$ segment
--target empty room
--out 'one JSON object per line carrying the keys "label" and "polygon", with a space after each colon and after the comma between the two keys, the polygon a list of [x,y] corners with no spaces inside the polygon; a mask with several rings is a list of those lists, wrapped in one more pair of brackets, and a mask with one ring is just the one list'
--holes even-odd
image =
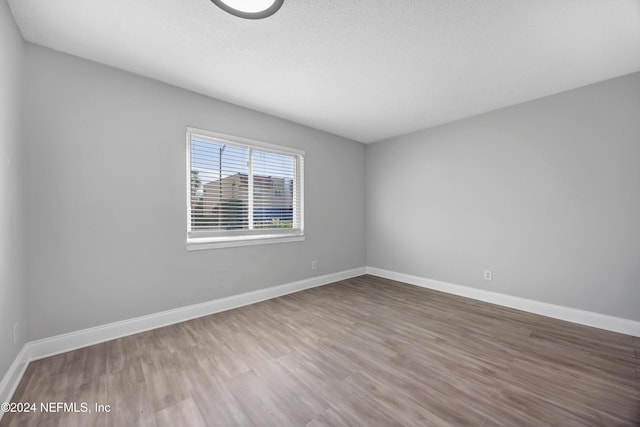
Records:
{"label": "empty room", "polygon": [[45,426],[640,426],[640,0],[474,1],[449,0],[349,1],[273,0],[0,0],[0,427]]}

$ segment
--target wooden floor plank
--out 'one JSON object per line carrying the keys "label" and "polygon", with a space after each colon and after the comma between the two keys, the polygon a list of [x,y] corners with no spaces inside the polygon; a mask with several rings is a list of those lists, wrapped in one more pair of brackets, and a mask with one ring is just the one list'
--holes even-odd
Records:
{"label": "wooden floor plank", "polygon": [[[14,402],[86,402],[92,413],[42,412],[4,415],[0,426],[159,426],[180,425],[203,426],[464,426],[640,426],[640,339],[582,326],[367,275],[123,338],[30,363],[14,395]],[[96,412],[94,404],[110,405],[110,411]]]}

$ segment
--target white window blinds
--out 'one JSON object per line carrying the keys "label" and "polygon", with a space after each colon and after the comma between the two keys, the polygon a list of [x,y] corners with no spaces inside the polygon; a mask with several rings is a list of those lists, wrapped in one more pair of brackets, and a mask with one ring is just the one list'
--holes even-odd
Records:
{"label": "white window blinds", "polygon": [[303,152],[292,149],[230,136],[189,129],[187,133],[188,207],[187,241],[225,241],[265,239],[303,235]]}

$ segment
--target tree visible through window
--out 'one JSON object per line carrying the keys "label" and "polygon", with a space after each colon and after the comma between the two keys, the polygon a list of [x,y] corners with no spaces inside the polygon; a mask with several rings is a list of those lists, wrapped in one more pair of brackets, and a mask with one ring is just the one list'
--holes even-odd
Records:
{"label": "tree visible through window", "polygon": [[188,199],[188,240],[224,241],[235,240],[274,238],[286,236],[299,236],[303,235],[302,194],[303,153],[296,150],[227,136],[217,136],[203,131],[189,130],[188,139],[189,194]]}

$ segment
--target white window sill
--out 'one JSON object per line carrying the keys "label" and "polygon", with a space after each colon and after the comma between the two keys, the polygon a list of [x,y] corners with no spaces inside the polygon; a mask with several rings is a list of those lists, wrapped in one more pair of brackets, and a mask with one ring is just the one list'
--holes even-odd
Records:
{"label": "white window sill", "polygon": [[186,242],[186,247],[187,251],[214,249],[231,247],[248,246],[270,244],[296,242],[305,240],[305,235],[293,235],[289,236],[285,235],[277,235],[275,236],[254,236],[238,238],[239,237],[228,238],[213,238],[191,239]]}

